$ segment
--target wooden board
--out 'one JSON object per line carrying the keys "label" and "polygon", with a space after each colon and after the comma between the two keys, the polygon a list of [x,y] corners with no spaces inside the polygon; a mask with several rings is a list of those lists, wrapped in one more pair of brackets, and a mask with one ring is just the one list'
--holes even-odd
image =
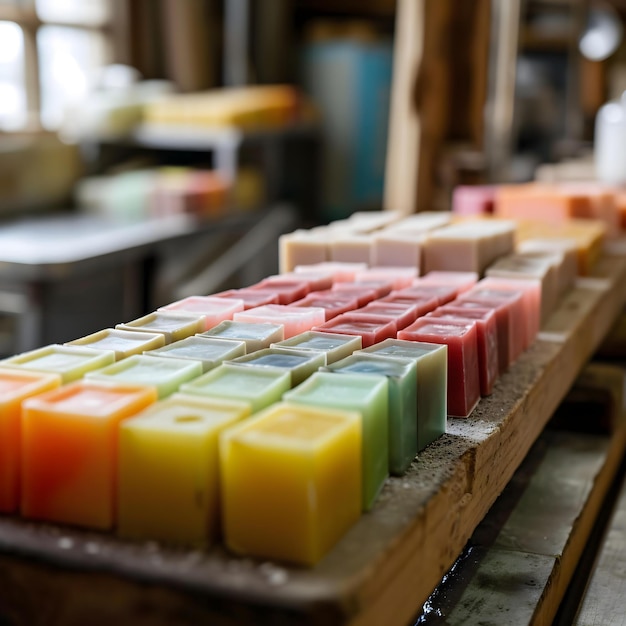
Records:
{"label": "wooden board", "polygon": [[0,607],[11,616],[28,614],[28,624],[85,624],[85,612],[97,607],[106,624],[187,624],[210,619],[212,624],[258,623],[357,624],[407,624],[463,549],[469,537],[504,488],[583,366],[615,320],[626,297],[626,259],[616,256],[598,268],[599,276],[578,283],[556,314],[560,326],[550,328],[552,340],[537,340],[497,383],[493,395],[482,400],[469,419],[449,419],[447,433],[423,452],[404,476],[388,480],[374,508],[359,521],[327,557],[314,568],[302,569],[248,559],[233,559],[219,546],[205,553],[167,549],[153,543],[126,543],[108,535],[43,524],[36,524],[9,517],[0,518]]}

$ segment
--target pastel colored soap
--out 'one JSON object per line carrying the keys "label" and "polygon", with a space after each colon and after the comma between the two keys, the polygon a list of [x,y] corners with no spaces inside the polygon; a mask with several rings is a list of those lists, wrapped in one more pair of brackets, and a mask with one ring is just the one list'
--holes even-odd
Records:
{"label": "pastel colored soap", "polygon": [[322,291],[330,289],[335,279],[333,271],[328,269],[315,271],[312,269],[306,272],[298,272],[296,271],[270,276],[261,281],[261,284],[271,287],[276,282],[280,282],[287,280],[301,283],[305,282],[311,291]]}
{"label": "pastel colored soap", "polygon": [[498,332],[495,310],[487,308],[466,308],[447,305],[436,309],[430,316],[451,321],[460,320],[462,324],[470,320],[476,321],[480,375],[480,388],[482,396],[487,396],[491,394],[499,373]]}
{"label": "pastel colored soap", "polygon": [[119,434],[119,459],[117,513],[117,530],[121,536],[134,539],[159,541],[190,546],[207,546],[217,538],[219,527],[219,472],[218,439],[221,432],[249,415],[249,405],[242,403],[176,394],[169,399],[156,403],[134,417],[123,422]]}
{"label": "pastel colored soap", "polygon": [[360,351],[363,353],[382,356],[415,363],[417,380],[417,453],[446,432],[447,416],[447,388],[448,374],[447,353],[449,348],[445,345],[392,339],[388,339]]}
{"label": "pastel colored soap", "polygon": [[115,325],[117,329],[143,332],[162,333],[167,344],[201,332],[205,330],[205,322],[203,316],[190,313],[171,311],[157,311],[132,321],[122,324]]}
{"label": "pastel colored soap", "polygon": [[425,235],[421,235],[408,232],[384,230],[386,231],[374,233],[372,242],[371,257],[372,264],[378,266],[401,266],[413,268],[419,272],[422,264],[422,245]]}
{"label": "pastel colored soap", "polygon": [[413,293],[404,293],[404,289],[397,291],[393,291],[387,296],[379,300],[380,303],[387,302],[391,304],[401,304],[416,307],[417,313],[416,317],[420,317],[436,309],[439,305],[439,299],[436,297],[428,295],[417,295]]}
{"label": "pastel colored soap", "polygon": [[342,295],[341,292],[333,291],[329,290],[324,292],[315,292],[298,301],[293,303],[292,306],[299,307],[315,307],[324,309],[325,313],[325,322],[341,314],[358,309],[359,307],[358,299],[347,294]]}
{"label": "pastel colored soap", "polygon": [[135,332],[116,329],[105,329],[67,343],[64,345],[73,346],[83,346],[98,350],[108,350],[114,352],[116,360],[120,360],[136,354],[140,354],[146,351],[162,347],[165,343],[165,336],[159,333]]}
{"label": "pastel colored soap", "polygon": [[252,367],[266,367],[277,368],[288,371],[290,375],[292,387],[299,384],[325,364],[326,360],[322,353],[316,353],[309,351],[300,351],[296,349],[282,348],[268,348],[243,356],[234,359],[230,361],[233,364]]}
{"label": "pastel colored soap", "polygon": [[417,370],[416,363],[412,361],[402,362],[396,359],[369,353],[360,352],[328,366],[323,370],[340,374],[374,374],[386,376],[388,381],[389,431],[389,471],[393,474],[400,475],[405,472],[417,454]]}
{"label": "pastel colored soap", "polygon": [[408,303],[404,302],[387,302],[375,301],[354,312],[355,315],[371,315],[388,317],[395,322],[397,330],[403,328],[414,322],[420,314],[422,309],[419,304]]}
{"label": "pastel colored soap", "polygon": [[242,341],[219,339],[197,335],[173,343],[158,349],[145,352],[145,356],[152,356],[181,359],[189,359],[201,362],[203,372],[212,369],[224,361],[236,358],[246,354],[246,344]]}
{"label": "pastel colored soap", "polygon": [[221,398],[245,402],[250,406],[251,412],[255,413],[280,400],[283,393],[289,390],[291,386],[291,377],[289,372],[277,368],[247,367],[230,363],[224,363],[191,382],[181,386],[180,392],[187,394]]}
{"label": "pastel colored soap", "polygon": [[28,398],[59,387],[62,379],[56,374],[46,374],[24,370],[0,369],[0,512],[11,513],[17,510],[19,505],[20,481],[21,415],[21,406],[23,401]]}
{"label": "pastel colored soap", "polygon": [[325,322],[325,313],[324,309],[315,307],[291,307],[284,305],[266,305],[235,314],[233,321],[253,323],[279,323],[283,325],[284,329],[284,338],[288,338],[305,331]]}
{"label": "pastel colored soap", "polygon": [[306,281],[300,281],[284,279],[278,280],[278,279],[270,282],[262,281],[256,285],[249,287],[252,289],[272,292],[278,296],[278,305],[286,305],[301,299],[307,295],[311,291],[309,285]]}
{"label": "pastel colored soap", "polygon": [[107,530],[113,527],[117,486],[116,481],[119,425],[125,419],[141,411],[157,399],[154,388],[105,385],[89,381],[80,381],[26,400],[23,404],[22,433],[22,471],[21,512],[25,517]]}
{"label": "pastel colored soap", "polygon": [[369,234],[345,233],[336,232],[331,238],[329,242],[330,250],[330,260],[333,261],[357,263],[360,262],[370,264],[371,260],[371,251],[373,244],[373,236]]}
{"label": "pastel colored soap", "polygon": [[481,215],[492,214],[494,210],[497,186],[493,185],[463,185],[455,187],[453,192],[452,203],[452,212],[458,215]]}
{"label": "pastel colored soap", "polygon": [[463,324],[458,324],[436,320],[426,317],[417,320],[413,325],[398,333],[398,338],[413,341],[444,344],[448,346],[448,390],[447,403],[449,416],[458,417],[468,417],[476,406],[480,398],[478,347],[476,325],[474,321]]}
{"label": "pastel colored soap", "polygon": [[232,319],[235,313],[244,310],[244,301],[239,299],[230,299],[208,296],[191,296],[159,308],[158,311],[181,311],[200,315],[204,317],[204,328],[201,330],[207,330],[224,320],[228,320]]}
{"label": "pastel colored soap", "polygon": [[364,305],[379,298],[377,291],[373,288],[359,283],[359,284],[352,282],[340,282],[333,285],[332,290],[342,294],[344,293],[356,298],[358,303],[359,307]]}
{"label": "pastel colored soap", "polygon": [[118,384],[139,385],[152,387],[156,389],[159,398],[164,398],[172,394],[184,383],[202,374],[202,362],[186,359],[179,359],[140,355],[136,355],[95,372],[88,374],[87,379],[94,381],[100,381]]}
{"label": "pastel colored soap", "polygon": [[332,262],[329,261],[311,264],[304,264],[296,266],[294,270],[297,274],[314,272],[329,272],[333,274],[333,283],[342,282],[350,282],[354,280],[355,274],[359,271],[367,268],[368,264],[364,263]]}
{"label": "pastel colored soap", "polygon": [[115,361],[115,353],[111,351],[98,351],[88,348],[76,346],[64,346],[54,344],[12,357],[0,362],[0,367],[9,367],[58,374],[61,378],[63,383],[71,382],[83,377],[87,373],[109,365]]}
{"label": "pastel colored soap", "polygon": [[355,277],[355,282],[372,281],[380,281],[391,282],[391,289],[400,289],[410,286],[419,273],[415,267],[393,266],[373,266],[368,269],[357,273]]}
{"label": "pastel colored soap", "polygon": [[314,328],[314,330],[329,333],[334,333],[356,335],[360,336],[362,344],[365,348],[387,338],[395,337],[397,332],[397,327],[394,321],[390,321],[388,317],[368,315],[355,316],[349,313],[345,313],[321,325]]}
{"label": "pastel colored soap", "polygon": [[310,351],[323,354],[325,358],[325,364],[333,363],[351,354],[362,347],[361,336],[344,335],[333,333],[327,333],[319,331],[307,331],[291,338],[271,345],[271,347],[276,347],[295,348],[302,351]]}
{"label": "pastel colored soap", "polygon": [[448,271],[432,271],[419,278],[419,284],[433,283],[436,285],[446,285],[453,286],[457,288],[458,293],[462,293],[468,290],[475,285],[479,278],[478,273],[461,271],[454,272]]}
{"label": "pastel colored soap", "polygon": [[279,299],[278,294],[270,290],[266,290],[246,288],[223,291],[214,296],[226,299],[240,300],[244,302],[244,310],[268,304],[278,304]]}
{"label": "pastel colored soap", "polygon": [[459,293],[459,288],[456,284],[438,283],[433,280],[424,281],[420,278],[415,280],[413,286],[397,292],[398,294],[411,295],[423,298],[436,298],[439,306],[447,304],[456,298]]}
{"label": "pastel colored soap", "polygon": [[328,237],[322,234],[317,234],[304,230],[301,230],[279,236],[279,268],[281,273],[291,271],[297,266],[323,263],[330,260],[330,250]]}
{"label": "pastel colored soap", "polygon": [[361,510],[361,419],[359,413],[280,403],[224,433],[220,447],[224,536],[227,546],[238,554],[308,565],[316,564],[359,518]]}
{"label": "pastel colored soap", "polygon": [[224,321],[213,328],[201,334],[201,336],[242,341],[246,344],[246,353],[269,347],[271,343],[284,340],[284,325],[276,323],[258,323],[231,321]]}
{"label": "pastel colored soap", "polygon": [[317,372],[296,388],[284,394],[284,400],[298,404],[359,412],[362,419],[362,506],[364,510],[369,510],[373,505],[389,473],[388,428],[388,382],[385,376],[370,374],[345,374],[341,376],[327,372]]}

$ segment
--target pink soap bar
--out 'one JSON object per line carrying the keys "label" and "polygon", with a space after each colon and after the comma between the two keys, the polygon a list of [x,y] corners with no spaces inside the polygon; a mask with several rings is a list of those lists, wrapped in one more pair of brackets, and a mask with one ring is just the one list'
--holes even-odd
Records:
{"label": "pink soap bar", "polygon": [[325,321],[332,319],[338,315],[358,309],[359,305],[357,298],[350,296],[344,296],[339,292],[334,292],[329,290],[322,292],[313,292],[304,298],[289,305],[291,307],[317,307],[325,309]]}
{"label": "pink soap bar", "polygon": [[354,281],[356,272],[367,269],[367,263],[331,262],[330,261],[306,265],[300,265],[296,266],[294,271],[297,275],[318,272],[330,272],[333,276],[334,282],[350,282]]}
{"label": "pink soap bar", "polygon": [[261,285],[270,287],[276,283],[281,283],[285,281],[302,282],[306,283],[311,291],[316,291],[327,290],[331,288],[334,281],[333,273],[329,271],[321,271],[315,272],[299,273],[291,272],[270,276],[261,281]]}
{"label": "pink soap bar", "polygon": [[379,298],[376,289],[352,282],[341,282],[333,284],[332,291],[349,294],[357,298],[360,307],[368,303]]}
{"label": "pink soap bar", "polygon": [[257,289],[244,288],[238,289],[229,290],[215,294],[216,297],[243,300],[245,310],[268,304],[278,304],[278,294],[272,291]]}
{"label": "pink soap bar", "polygon": [[508,292],[523,292],[523,298],[527,331],[525,347],[528,347],[534,340],[540,328],[542,307],[541,296],[541,282],[535,279],[511,278],[507,278],[487,277],[478,282],[475,289],[501,290]]}
{"label": "pink soap bar", "polygon": [[310,288],[306,282],[298,282],[287,280],[283,281],[275,280],[271,285],[267,284],[263,281],[249,287],[249,289],[275,293],[278,297],[278,304],[286,305],[303,298],[310,292]]}
{"label": "pink soap bar", "polygon": [[480,398],[478,346],[476,322],[472,321],[465,323],[446,321],[439,321],[428,316],[419,319],[407,328],[398,332],[398,339],[439,344],[444,344],[448,346],[448,390],[447,395],[448,415],[455,417],[468,417],[474,409]]}
{"label": "pink soap bar", "polygon": [[192,296],[167,305],[158,309],[160,311],[178,310],[196,313],[204,316],[205,320],[205,331],[225,320],[232,320],[234,313],[244,310],[244,301],[240,299],[221,298],[213,296]]}
{"label": "pink soap bar", "polygon": [[353,284],[357,286],[373,289],[376,293],[377,299],[388,295],[393,289],[393,281],[390,279],[359,279],[357,276]]}
{"label": "pink soap bar", "polygon": [[397,331],[395,323],[384,317],[365,315],[356,316],[351,313],[345,313],[324,324],[314,328],[315,331],[325,332],[348,335],[360,336],[362,340],[362,345],[364,348],[389,338],[395,338]]}
{"label": "pink soap bar", "polygon": [[412,282],[417,276],[417,267],[398,267],[387,266],[383,267],[372,267],[366,270],[356,273],[355,282],[375,280],[376,281],[392,281],[392,289],[396,290],[411,286]]}
{"label": "pink soap bar", "polygon": [[387,296],[377,301],[399,304],[406,304],[418,307],[417,308],[417,317],[420,317],[434,310],[439,306],[439,302],[437,298],[428,296],[417,296],[403,293],[402,291],[393,291]]}
{"label": "pink soap bar", "polygon": [[395,321],[397,329],[402,329],[411,324],[417,319],[421,310],[418,304],[402,302],[384,302],[379,300],[372,302],[354,313],[358,315],[375,315],[387,317]]}
{"label": "pink soap bar", "polygon": [[433,271],[431,271],[420,278],[417,284],[432,283],[439,285],[447,285],[456,287],[459,294],[463,293],[473,287],[479,279],[478,273],[474,272]]}
{"label": "pink soap bar", "polygon": [[453,192],[452,203],[452,212],[458,215],[484,215],[493,213],[497,186],[491,185],[462,185],[456,187]]}
{"label": "pink soap bar", "polygon": [[478,353],[480,372],[480,388],[482,396],[490,395],[499,373],[498,330],[495,310],[487,308],[468,308],[447,305],[440,307],[429,315],[433,317],[440,318],[452,321],[459,320],[463,323],[467,323],[467,319],[476,321],[477,329]]}
{"label": "pink soap bar", "polygon": [[454,285],[438,284],[431,282],[421,282],[421,279],[416,279],[412,287],[407,288],[400,291],[403,293],[411,294],[423,297],[436,297],[440,306],[452,301],[458,296],[459,289]]}
{"label": "pink soap bar", "polygon": [[284,338],[287,339],[305,331],[310,330],[315,326],[319,326],[325,322],[325,309],[317,307],[292,307],[284,305],[266,305],[236,313],[233,321],[251,323],[261,323],[282,324],[284,327]]}

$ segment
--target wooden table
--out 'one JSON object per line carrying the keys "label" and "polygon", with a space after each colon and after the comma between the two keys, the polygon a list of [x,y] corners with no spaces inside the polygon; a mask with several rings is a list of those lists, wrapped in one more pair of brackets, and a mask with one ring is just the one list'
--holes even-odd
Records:
{"label": "wooden table", "polygon": [[482,399],[469,419],[448,419],[448,432],[420,454],[404,477],[389,478],[374,508],[362,518],[324,560],[310,570],[230,556],[220,545],[206,552],[168,549],[153,543],[127,543],[109,535],[5,517],[0,519],[0,606],[11,623],[49,624],[218,624],[269,623],[405,625],[413,618],[465,546],[466,542],[515,472],[579,372],[608,331],[623,306],[626,295],[626,256],[605,256],[592,277],[579,280],[544,327],[538,339],[500,379],[491,397]]}

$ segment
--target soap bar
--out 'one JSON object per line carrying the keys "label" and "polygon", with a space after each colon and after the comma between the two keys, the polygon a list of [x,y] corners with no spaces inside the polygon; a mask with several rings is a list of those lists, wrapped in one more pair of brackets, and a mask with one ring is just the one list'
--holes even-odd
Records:
{"label": "soap bar", "polygon": [[391,290],[395,290],[410,286],[418,273],[415,267],[392,266],[382,267],[374,265],[368,269],[358,272],[355,277],[355,282],[359,283],[366,281],[380,281],[391,282]]}
{"label": "soap bar", "polygon": [[264,280],[257,284],[250,287],[250,289],[259,290],[266,292],[274,292],[278,297],[278,305],[287,305],[303,298],[311,291],[307,281],[298,281],[286,279],[282,280],[274,280],[268,283]]}
{"label": "soap bar", "polygon": [[121,536],[137,540],[160,541],[187,546],[206,547],[216,540],[219,528],[219,472],[218,439],[221,432],[249,415],[249,406],[244,403],[175,394],[171,398],[157,403],[122,423],[119,433],[118,496],[117,501],[117,530]]}
{"label": "soap bar", "polygon": [[358,299],[348,294],[343,294],[340,292],[329,290],[322,292],[314,292],[302,299],[292,304],[291,306],[304,307],[312,307],[323,308],[325,312],[325,322],[341,314],[358,309],[359,307]]}
{"label": "soap bar", "polygon": [[164,335],[158,333],[136,332],[114,329],[105,329],[97,332],[64,344],[68,346],[80,346],[87,347],[98,350],[108,350],[114,352],[116,360],[120,360],[136,354],[140,354],[146,351],[162,347],[165,343]]}
{"label": "soap bar", "polygon": [[387,231],[395,231],[416,233],[425,233],[448,225],[452,220],[452,216],[450,212],[444,211],[420,211],[420,212],[407,216],[391,224],[384,229]]}
{"label": "soap bar", "polygon": [[390,337],[396,337],[397,329],[395,322],[386,317],[371,315],[363,315],[357,316],[350,313],[345,313],[321,325],[314,327],[313,330],[329,333],[334,333],[356,335],[361,337],[362,345],[366,347]]}
{"label": "soap bar", "polygon": [[337,262],[345,262],[356,263],[360,262],[370,264],[371,262],[371,250],[373,246],[373,236],[369,234],[360,234],[348,232],[344,233],[336,232],[332,236],[329,241],[330,253],[330,260]]}
{"label": "soap bar", "polygon": [[326,372],[316,372],[304,382],[283,396],[285,401],[312,406],[353,411],[357,411],[362,416],[362,431],[363,435],[362,446],[362,508],[369,511],[389,474],[388,441],[388,382],[385,376],[370,374],[345,374],[341,376]]}
{"label": "soap bar", "polygon": [[119,384],[138,385],[154,387],[158,394],[159,398],[164,398],[175,392],[180,385],[202,374],[202,363],[196,360],[168,358],[142,355],[136,355],[87,375],[87,379],[91,381],[100,381]]}
{"label": "soap bar", "polygon": [[361,505],[361,419],[359,413],[280,403],[245,421],[223,434],[220,447],[224,533],[225,543],[233,551],[239,554],[312,566],[320,560],[359,518]]}
{"label": "soap bar", "polygon": [[115,353],[109,350],[100,351],[78,346],[65,346],[53,344],[48,346],[14,356],[0,362],[0,367],[8,367],[57,374],[61,377],[63,384],[71,382],[83,377],[88,372],[107,366],[115,361]]}
{"label": "soap bar", "polygon": [[578,255],[576,243],[573,239],[538,239],[528,239],[517,244],[517,252],[526,255],[544,255],[548,258],[554,258],[556,262],[558,290],[560,296],[572,287],[578,273]]}
{"label": "soap bar", "polygon": [[80,381],[26,400],[23,404],[22,433],[22,473],[21,512],[24,517],[105,530],[113,527],[116,496],[118,429],[123,420],[138,413],[156,400],[156,392],[153,388],[107,385],[89,381]]}
{"label": "soap bar", "polygon": [[383,302],[379,300],[370,303],[358,310],[353,312],[353,315],[359,316],[363,315],[367,316],[372,315],[386,317],[393,321],[398,329],[404,328],[415,321],[421,312],[421,308],[419,304],[403,302]]}
{"label": "soap bar", "polygon": [[459,293],[459,289],[456,285],[452,285],[443,283],[436,283],[433,281],[422,282],[421,279],[416,279],[411,287],[395,292],[399,295],[412,296],[422,298],[436,298],[439,306],[449,303],[457,297]]}
{"label": "soap bar", "polygon": [[376,374],[386,376],[388,381],[389,431],[389,470],[391,474],[400,475],[404,473],[417,454],[417,370],[416,363],[412,361],[404,362],[380,355],[360,352],[328,366],[323,370],[339,374]]}
{"label": "soap bar", "polygon": [[62,379],[56,374],[48,374],[7,368],[0,370],[0,513],[12,513],[18,509],[20,488],[21,412],[22,402],[28,398],[59,387]]}
{"label": "soap bar", "polygon": [[251,412],[255,413],[280,400],[283,393],[289,390],[291,386],[291,377],[289,372],[277,368],[249,367],[228,363],[224,363],[189,383],[183,384],[180,389],[181,393],[235,400],[247,403],[250,407]]}
{"label": "soap bar", "polygon": [[330,260],[330,250],[328,237],[323,234],[316,233],[305,230],[298,230],[291,233],[284,234],[279,237],[279,268],[281,273],[291,271],[297,266],[314,264],[326,262]]}
{"label": "soap bar", "polygon": [[458,417],[468,417],[476,406],[480,398],[478,350],[476,323],[472,321],[465,324],[460,324],[435,320],[429,317],[417,319],[414,324],[398,333],[398,339],[422,342],[447,344],[448,348],[448,392],[447,403],[449,416]]}
{"label": "soap bar", "polygon": [[454,188],[452,199],[452,212],[457,215],[483,215],[492,214],[494,210],[497,186],[493,185],[461,185]]}
{"label": "soap bar", "polygon": [[404,293],[404,289],[399,291],[393,291],[387,296],[377,301],[380,303],[387,302],[391,304],[403,304],[416,307],[417,311],[416,317],[420,317],[436,309],[439,305],[439,299],[440,298],[428,295],[416,295],[412,292],[408,293]]}
{"label": "soap bar", "polygon": [[421,285],[433,283],[436,286],[448,285],[457,289],[457,293],[460,294],[465,292],[475,285],[479,278],[478,273],[461,271],[454,272],[446,271],[432,271],[419,278],[418,284]]}
{"label": "soap bar", "polygon": [[380,266],[402,266],[412,268],[419,272],[422,264],[422,245],[425,235],[416,234],[411,232],[393,231],[386,230],[379,232],[373,233],[372,239],[371,256],[371,261],[373,265]]}
{"label": "soap bar", "polygon": [[242,312],[236,313],[233,320],[237,322],[258,323],[273,323],[282,324],[284,329],[284,338],[288,338],[324,323],[325,319],[325,313],[324,309],[317,307],[291,307],[284,305],[266,305]]}
{"label": "soap bar", "polygon": [[211,337],[221,339],[227,339],[243,341],[246,345],[246,354],[256,350],[269,347],[271,343],[284,340],[284,324],[254,323],[230,321],[224,321],[201,335],[204,337]]}
{"label": "soap bar", "polygon": [[246,354],[246,345],[244,341],[218,339],[197,335],[173,343],[158,349],[145,352],[145,356],[152,356],[181,359],[190,359],[200,362],[204,372],[214,368],[223,361],[233,359]]}
{"label": "soap bar", "polygon": [[349,282],[353,281],[357,272],[368,268],[368,263],[329,262],[324,262],[305,265],[305,264],[296,266],[294,270],[296,274],[315,272],[330,272],[333,276],[333,283],[342,282]]}
{"label": "soap bar", "polygon": [[447,357],[448,349],[447,345],[435,344],[394,339],[387,339],[379,343],[364,349],[360,352],[416,363],[417,380],[417,451],[419,452],[439,437],[446,432],[447,416],[447,390],[448,372]]}
{"label": "soap bar", "polygon": [[275,285],[282,285],[286,282],[301,283],[305,283],[308,287],[309,291],[321,291],[330,289],[334,281],[334,273],[330,270],[318,270],[316,271],[310,270],[307,272],[290,272],[269,276],[262,280],[259,285],[270,289]]}
{"label": "soap bar", "polygon": [[205,330],[205,321],[203,316],[190,313],[171,311],[157,311],[132,321],[122,324],[115,325],[117,329],[156,333],[160,333],[164,335],[165,343],[168,344],[185,338]]}
{"label": "soap bar", "polygon": [[326,360],[323,354],[309,351],[303,351],[287,348],[273,347],[254,352],[250,354],[233,359],[230,363],[244,366],[278,368],[290,373],[292,387],[299,384],[325,364]]}
{"label": "soap bar", "polygon": [[466,308],[447,305],[436,309],[430,316],[437,318],[465,323],[469,320],[474,320],[476,324],[478,347],[478,355],[480,371],[480,388],[482,396],[487,396],[491,394],[499,373],[498,334],[495,310],[487,308]]}
{"label": "soap bar", "polygon": [[379,298],[380,297],[374,288],[351,282],[340,282],[333,285],[332,291],[336,291],[342,294],[347,294],[356,298],[359,306],[360,307]]}
{"label": "soap bar", "polygon": [[344,335],[333,333],[327,333],[319,331],[307,331],[288,339],[272,344],[271,347],[277,347],[296,348],[302,351],[306,350],[323,354],[325,358],[325,365],[333,363],[352,354],[356,350],[362,349],[361,336]]}
{"label": "soap bar", "polygon": [[204,327],[200,330],[207,330],[224,320],[231,320],[236,312],[244,311],[244,300],[230,299],[207,296],[191,296],[159,308],[158,311],[182,311],[204,316]]}
{"label": "soap bar", "polygon": [[244,310],[268,304],[278,304],[279,298],[278,294],[272,290],[243,288],[237,289],[229,290],[215,294],[215,297],[238,300],[244,301]]}

